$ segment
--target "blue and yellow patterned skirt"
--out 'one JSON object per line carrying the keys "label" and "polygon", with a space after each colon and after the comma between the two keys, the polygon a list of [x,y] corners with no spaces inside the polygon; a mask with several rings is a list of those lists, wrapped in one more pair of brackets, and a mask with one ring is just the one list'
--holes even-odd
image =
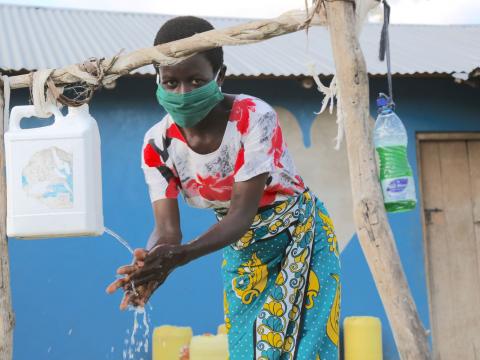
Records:
{"label": "blue and yellow patterned skirt", "polygon": [[341,293],[339,251],[332,222],[323,204],[309,190],[301,195],[259,212],[247,233],[236,243],[224,249],[222,269],[224,284],[224,302],[225,320],[228,331],[230,360],[338,360],[340,301]]}

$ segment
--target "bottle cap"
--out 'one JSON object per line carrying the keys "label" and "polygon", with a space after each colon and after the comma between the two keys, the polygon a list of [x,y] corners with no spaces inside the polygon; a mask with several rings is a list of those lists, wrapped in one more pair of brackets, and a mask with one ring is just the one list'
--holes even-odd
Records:
{"label": "bottle cap", "polygon": [[390,100],[386,97],[381,96],[377,98],[376,103],[377,107],[381,108],[382,107],[386,107],[388,105],[389,101]]}
{"label": "bottle cap", "polygon": [[379,93],[379,95],[376,101],[377,109],[379,113],[382,112],[386,110],[394,111],[395,105],[389,96],[383,93]]}

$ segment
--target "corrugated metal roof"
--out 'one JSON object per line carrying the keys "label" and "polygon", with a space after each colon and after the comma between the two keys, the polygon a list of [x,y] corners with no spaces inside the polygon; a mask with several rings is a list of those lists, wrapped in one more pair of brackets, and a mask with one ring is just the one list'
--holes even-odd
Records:
{"label": "corrugated metal roof", "polygon": [[[0,4],[0,70],[14,70],[48,68],[58,68],[73,63],[78,63],[90,57],[112,56],[123,48],[127,52],[152,45],[154,37],[160,25],[171,17],[167,15],[49,8]],[[398,74],[471,72],[480,66],[480,25],[456,25],[442,26],[420,25],[391,25],[392,71]],[[261,75],[284,76],[295,76],[308,75],[307,39],[304,32],[298,32],[250,45],[224,47],[225,59],[228,69],[227,75],[240,76],[257,76]],[[310,56],[315,60],[319,74],[329,75],[335,72],[328,33],[324,27],[315,27],[310,30]],[[370,74],[385,74],[386,65],[378,60],[379,39],[381,28],[380,24],[366,24],[361,35],[361,42]],[[218,18],[207,18],[217,29],[244,23],[246,19]],[[154,74],[151,65],[136,70],[140,74]]]}

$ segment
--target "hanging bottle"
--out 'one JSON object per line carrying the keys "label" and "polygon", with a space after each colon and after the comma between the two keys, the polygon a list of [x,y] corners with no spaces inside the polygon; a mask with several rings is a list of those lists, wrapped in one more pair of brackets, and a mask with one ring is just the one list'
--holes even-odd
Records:
{"label": "hanging bottle", "polygon": [[378,114],[375,125],[374,134],[374,143],[376,151],[378,155],[379,167],[379,176],[383,193],[385,207],[388,212],[399,212],[411,210],[415,208],[417,200],[416,201],[415,185],[412,170],[407,158],[407,146],[408,140],[406,130],[402,122],[393,110],[393,106],[387,97],[381,95],[377,100]]}

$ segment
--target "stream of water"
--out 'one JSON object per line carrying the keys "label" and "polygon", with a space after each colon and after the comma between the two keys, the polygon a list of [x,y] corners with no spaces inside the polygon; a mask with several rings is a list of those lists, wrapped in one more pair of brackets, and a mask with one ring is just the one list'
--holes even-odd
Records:
{"label": "stream of water", "polygon": [[[138,360],[144,360],[149,348],[149,343],[150,323],[146,308],[129,306],[128,310],[133,312],[133,328],[131,332],[127,329],[126,333],[127,335],[124,341],[123,360],[135,360],[138,355]],[[109,228],[105,228],[105,232],[114,238],[128,250],[133,255],[133,250],[126,240]],[[142,318],[140,323],[139,319],[140,315]],[[136,291],[134,287],[132,291]],[[140,331],[143,330],[143,333]]]}
{"label": "stream of water", "polygon": [[134,252],[132,248],[125,239],[110,229],[106,227],[105,228],[105,232],[113,237],[119,242],[132,254]]}

